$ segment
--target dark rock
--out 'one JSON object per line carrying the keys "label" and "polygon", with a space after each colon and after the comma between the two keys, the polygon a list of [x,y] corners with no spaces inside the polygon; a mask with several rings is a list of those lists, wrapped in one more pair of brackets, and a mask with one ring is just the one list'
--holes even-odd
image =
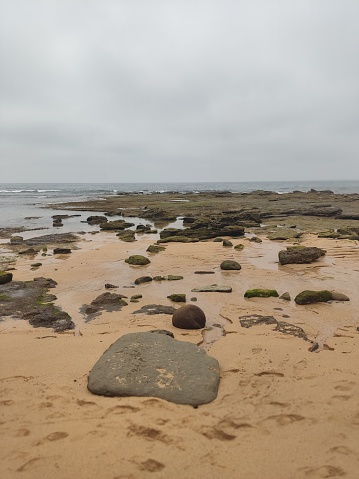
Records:
{"label": "dark rock", "polygon": [[167,298],[174,302],[186,302],[186,295],[184,294],[172,294],[168,296],[167,297]]}
{"label": "dark rock", "polygon": [[282,250],[278,253],[279,259],[279,263],[283,265],[290,264],[305,264],[310,263],[316,260],[325,254],[325,250],[315,247],[288,247],[287,250]]}
{"label": "dark rock", "polygon": [[195,406],[213,401],[217,395],[219,380],[219,365],[217,360],[208,356],[205,351],[190,343],[174,339],[165,334],[131,333],[123,336],[113,344],[109,348],[97,362],[90,372],[88,380],[88,389],[96,395],[127,397],[131,396],[148,397],[158,397],[179,404],[187,404]]}
{"label": "dark rock", "polygon": [[166,281],[166,280],[170,281],[174,281],[183,279],[183,276],[175,275],[168,275],[166,276],[156,276],[152,279],[155,281]]}
{"label": "dark rock", "polygon": [[331,292],[326,290],[319,291],[315,291],[305,290],[300,293],[295,297],[294,301],[298,304],[302,305],[306,304],[310,304],[320,302],[327,302],[332,300],[333,296]]}
{"label": "dark rock", "polygon": [[232,292],[232,287],[228,286],[214,284],[212,285],[208,285],[192,289],[191,291],[194,292],[213,292],[228,293]]}
{"label": "dark rock", "polygon": [[143,283],[152,282],[153,278],[149,276],[142,276],[138,278],[134,281],[136,285],[138,285]]}
{"label": "dark rock", "polygon": [[0,284],[5,284],[11,282],[13,277],[13,274],[9,272],[1,271],[0,272]]}
{"label": "dark rock", "polygon": [[148,305],[146,305],[142,307],[142,308],[138,310],[133,312],[132,314],[145,314],[149,315],[164,314],[172,315],[176,310],[175,308],[171,306],[167,306],[152,304]]}
{"label": "dark rock", "polygon": [[53,253],[56,254],[70,254],[72,252],[71,249],[67,248],[54,248]]}
{"label": "dark rock", "polygon": [[199,270],[201,271],[195,271],[194,274],[215,274],[215,272],[213,271],[205,271]]}
{"label": "dark rock", "polygon": [[206,321],[206,317],[203,311],[198,307],[192,304],[183,306],[174,312],[172,318],[172,322],[173,326],[182,329],[200,329],[205,327]]}
{"label": "dark rock", "polygon": [[111,289],[118,288],[118,286],[108,283],[106,283],[105,286],[106,289]]}
{"label": "dark rock", "polygon": [[38,262],[36,263],[34,263],[30,265],[32,268],[37,268],[43,265],[41,264],[43,263]]}
{"label": "dark rock", "polygon": [[125,260],[125,262],[131,265],[146,265],[150,263],[151,261],[147,258],[141,255],[133,255],[131,256]]}
{"label": "dark rock", "polygon": [[234,248],[235,249],[239,251],[242,251],[244,249],[244,245],[240,243],[240,244],[235,245]]}
{"label": "dark rock", "polygon": [[276,290],[262,289],[250,289],[252,290],[247,290],[243,296],[247,298],[258,297],[266,298],[271,297],[278,297],[279,295],[277,291]]}
{"label": "dark rock", "polygon": [[40,307],[24,314],[23,319],[28,320],[31,325],[36,328],[38,327],[53,328],[55,332],[62,332],[66,330],[70,330],[75,328],[75,325],[72,321],[70,316],[65,312],[57,308],[53,305],[45,305],[40,308]]}
{"label": "dark rock", "polygon": [[233,260],[224,260],[220,265],[221,270],[241,270],[241,265],[237,262]]}

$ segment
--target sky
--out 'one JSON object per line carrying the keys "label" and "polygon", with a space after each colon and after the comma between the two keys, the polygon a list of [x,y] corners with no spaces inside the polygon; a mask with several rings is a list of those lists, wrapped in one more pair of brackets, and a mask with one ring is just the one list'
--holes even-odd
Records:
{"label": "sky", "polygon": [[359,179],[359,0],[32,0],[0,0],[0,182],[150,182],[332,180]]}

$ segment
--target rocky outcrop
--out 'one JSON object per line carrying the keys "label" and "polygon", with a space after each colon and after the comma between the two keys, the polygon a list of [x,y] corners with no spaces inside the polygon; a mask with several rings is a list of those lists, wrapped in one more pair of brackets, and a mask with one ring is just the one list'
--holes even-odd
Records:
{"label": "rocky outcrop", "polygon": [[106,216],[98,215],[91,215],[93,216],[89,216],[86,220],[89,224],[94,225],[103,223],[108,222],[108,218]]}
{"label": "rocky outcrop", "polygon": [[1,285],[0,304],[1,317],[10,316],[17,319],[27,320],[32,326],[37,327],[53,328],[56,333],[75,328],[75,325],[68,314],[52,303],[57,297],[48,293],[48,289],[55,287],[57,283],[51,278],[36,278],[32,281],[14,281]]}
{"label": "rocky outcrop", "polygon": [[176,340],[165,334],[155,334],[151,332],[126,334],[116,341],[102,356],[93,367],[88,378],[88,389],[96,395],[127,397],[131,396],[148,397],[157,397],[178,404],[186,404],[194,406],[211,402],[216,398],[219,384],[219,365],[217,360],[207,355],[205,351],[190,343]]}
{"label": "rocky outcrop", "polygon": [[127,297],[121,294],[112,293],[108,292],[103,293],[93,300],[89,306],[84,305],[83,309],[85,313],[90,315],[95,314],[102,310],[111,311],[117,311],[128,304],[125,300]]}
{"label": "rocky outcrop", "polygon": [[201,329],[205,327],[206,322],[206,318],[205,314],[202,309],[195,305],[190,305],[183,306],[174,312],[172,319],[172,323],[174,327],[182,329]]}
{"label": "rocky outcrop", "polygon": [[72,252],[71,249],[67,248],[54,248],[53,253],[56,254],[70,254]]}
{"label": "rocky outcrop", "polygon": [[279,262],[281,265],[292,264],[302,264],[311,263],[321,257],[325,255],[326,251],[322,249],[315,247],[306,247],[298,246],[296,247],[289,247],[285,250],[281,250],[278,254],[279,258]]}

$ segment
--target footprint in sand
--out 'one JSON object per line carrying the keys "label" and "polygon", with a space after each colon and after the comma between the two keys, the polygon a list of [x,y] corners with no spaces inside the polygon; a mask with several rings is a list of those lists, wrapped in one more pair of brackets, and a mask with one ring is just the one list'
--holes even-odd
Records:
{"label": "footprint in sand", "polygon": [[318,468],[308,468],[304,469],[306,477],[315,479],[324,478],[322,479],[329,478],[342,477],[346,475],[345,471],[339,467],[337,467],[329,465],[325,465]]}
{"label": "footprint in sand", "polygon": [[355,386],[355,383],[351,381],[343,380],[344,381],[340,381],[334,388],[335,390],[342,391],[348,391],[352,390]]}
{"label": "footprint in sand", "polygon": [[297,422],[301,421],[305,419],[303,416],[295,414],[279,414],[281,415],[276,415],[270,416],[263,420],[262,422],[272,421],[276,422],[278,426],[286,426],[291,424]]}
{"label": "footprint in sand", "polygon": [[116,415],[128,413],[135,413],[140,411],[142,409],[128,405],[119,405],[110,408],[107,410],[103,417],[104,418],[108,417],[110,415]]}
{"label": "footprint in sand", "polygon": [[138,436],[145,439],[152,441],[159,441],[165,444],[169,444],[173,442],[173,440],[161,431],[153,428],[150,428],[132,423],[129,428],[127,435],[129,437],[134,436]]}
{"label": "footprint in sand", "polygon": [[153,472],[158,472],[164,469],[165,465],[157,461],[152,459],[147,459],[149,460],[144,461],[139,464],[139,469],[144,471]]}

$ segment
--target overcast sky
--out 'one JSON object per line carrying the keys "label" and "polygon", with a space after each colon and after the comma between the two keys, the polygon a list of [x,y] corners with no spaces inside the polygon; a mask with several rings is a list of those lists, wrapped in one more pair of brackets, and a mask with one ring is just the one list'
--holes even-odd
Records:
{"label": "overcast sky", "polygon": [[359,179],[359,0],[0,0],[0,182],[145,182],[168,181],[226,181]]}

